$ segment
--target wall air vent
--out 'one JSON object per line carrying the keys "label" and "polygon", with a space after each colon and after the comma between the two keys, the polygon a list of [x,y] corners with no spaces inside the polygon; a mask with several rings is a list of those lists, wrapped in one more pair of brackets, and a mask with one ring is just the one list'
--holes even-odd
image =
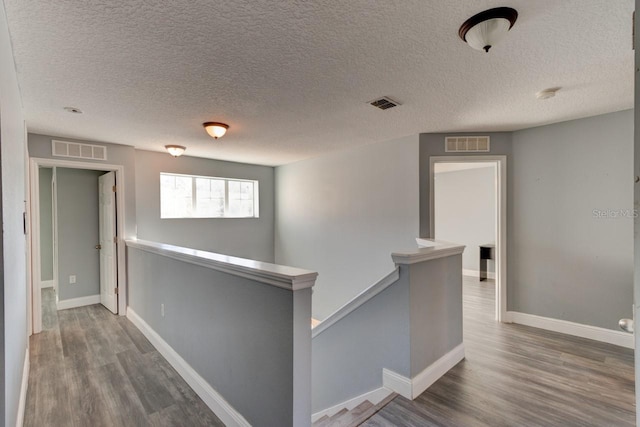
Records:
{"label": "wall air vent", "polygon": [[459,136],[457,137],[445,137],[445,152],[490,152],[490,136]]}
{"label": "wall air vent", "polygon": [[387,97],[383,97],[369,102],[369,104],[382,110],[384,110],[395,107],[401,105],[401,104],[395,101],[394,101]]}
{"label": "wall air vent", "polygon": [[52,140],[52,155],[58,157],[65,157],[85,159],[107,161],[107,147],[99,145],[86,144],[56,140]]}

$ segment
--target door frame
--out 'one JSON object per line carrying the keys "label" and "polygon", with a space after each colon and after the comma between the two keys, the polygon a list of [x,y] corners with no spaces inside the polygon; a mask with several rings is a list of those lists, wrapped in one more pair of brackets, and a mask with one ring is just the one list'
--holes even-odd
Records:
{"label": "door frame", "polygon": [[44,167],[60,167],[74,169],[85,169],[103,171],[107,172],[112,171],[116,173],[116,182],[118,189],[116,193],[117,243],[117,268],[118,290],[118,314],[125,317],[127,304],[126,298],[127,292],[126,269],[126,260],[124,243],[126,215],[124,202],[125,194],[124,166],[119,165],[41,158],[30,158],[29,165],[30,188],[31,250],[31,293],[32,333],[38,333],[42,331],[42,314],[40,284],[40,271],[41,267],[40,248],[40,226],[39,203],[40,190],[39,185],[39,168]]}
{"label": "door frame", "polygon": [[[54,289],[56,296],[56,304],[58,301],[59,288],[58,277],[58,228],[57,205],[58,200],[57,191],[57,171],[56,167],[52,167],[52,219],[52,231],[53,253],[53,275]],[[40,226],[40,218],[38,218],[38,226]]]}
{"label": "door frame", "polygon": [[497,239],[496,258],[497,262],[496,275],[496,290],[495,317],[497,321],[506,323],[510,322],[507,313],[507,200],[507,155],[478,155],[476,156],[431,156],[429,166],[430,197],[429,204],[430,237],[435,239],[435,184],[434,180],[435,174],[434,167],[436,163],[495,163],[496,167],[496,231]]}

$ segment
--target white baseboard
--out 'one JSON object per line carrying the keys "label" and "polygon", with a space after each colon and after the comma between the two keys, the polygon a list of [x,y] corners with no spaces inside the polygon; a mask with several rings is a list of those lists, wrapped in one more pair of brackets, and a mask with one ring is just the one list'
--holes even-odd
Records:
{"label": "white baseboard", "polygon": [[393,391],[408,399],[413,399],[412,392],[412,384],[410,379],[385,368],[383,370],[383,385],[384,387]]}
{"label": "white baseboard", "polygon": [[135,312],[131,307],[127,307],[126,317],[137,327],[162,355],[174,368],[224,424],[230,427],[249,427],[251,426],[242,415],[238,412],[203,378],[155,331],[139,316]]}
{"label": "white baseboard", "polygon": [[363,394],[349,400],[313,414],[312,417],[312,424],[324,416],[332,416],[344,408],[351,410],[367,400],[375,405],[379,403],[394,392],[391,390],[384,387],[379,388]]}
{"label": "white baseboard", "polygon": [[61,310],[73,308],[90,305],[99,304],[101,300],[99,293],[98,295],[94,295],[83,297],[65,300],[57,300],[57,310]]}
{"label": "white baseboard", "polygon": [[510,322],[552,331],[580,337],[594,340],[611,344],[628,348],[634,348],[634,340],[633,335],[620,331],[613,330],[556,319],[523,313],[511,311],[507,313],[507,318]]}
{"label": "white baseboard", "polygon": [[434,383],[465,358],[465,348],[463,342],[440,358],[417,375],[412,380],[412,390],[413,398],[417,397],[421,394]]}
{"label": "white baseboard", "polygon": [[411,379],[405,377],[387,369],[383,369],[383,384],[384,386],[408,399],[415,399],[452,368],[465,358],[465,353],[464,344],[462,343],[440,358],[417,375]]}
{"label": "white baseboard", "polygon": [[40,287],[43,288],[47,288],[54,287],[54,280],[49,280],[45,281],[41,281],[40,283]]}
{"label": "white baseboard", "polygon": [[16,421],[16,427],[22,427],[24,422],[24,415],[26,407],[26,402],[28,386],[28,381],[30,368],[29,349],[27,346],[23,368],[23,370],[21,386],[19,399],[17,420]]}
{"label": "white baseboard", "polygon": [[[476,277],[480,278],[480,272],[477,270],[463,269],[462,271],[464,276]],[[496,277],[495,272],[487,272],[487,277],[490,279],[495,279]]]}

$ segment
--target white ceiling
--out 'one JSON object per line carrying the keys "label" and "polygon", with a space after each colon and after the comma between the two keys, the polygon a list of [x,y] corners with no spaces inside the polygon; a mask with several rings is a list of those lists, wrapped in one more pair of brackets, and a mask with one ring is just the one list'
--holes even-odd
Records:
{"label": "white ceiling", "polygon": [[[425,132],[513,130],[633,108],[633,53],[631,46],[633,0],[483,0],[351,0],[347,1],[187,0],[4,0],[29,132],[131,145],[144,149],[162,151],[165,144],[187,145],[187,155],[270,165],[280,165],[340,149]],[[487,54],[471,49],[458,38],[457,29],[471,15],[497,5],[517,8],[520,17],[507,37]],[[224,121],[231,127],[226,137],[214,142],[200,125],[206,121]],[[365,102],[386,94],[404,105],[384,112]],[[533,95],[542,89],[561,85],[562,89],[555,98],[541,102]],[[83,109],[82,116],[63,111],[66,105]]]}

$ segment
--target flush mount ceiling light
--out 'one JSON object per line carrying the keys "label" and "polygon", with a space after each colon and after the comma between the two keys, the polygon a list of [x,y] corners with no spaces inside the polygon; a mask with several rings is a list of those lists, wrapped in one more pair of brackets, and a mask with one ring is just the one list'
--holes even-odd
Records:
{"label": "flush mount ceiling light", "polygon": [[64,110],[71,113],[77,114],[81,114],[83,113],[79,108],[75,107],[64,107]]}
{"label": "flush mount ceiling light", "polygon": [[173,156],[174,157],[178,157],[182,155],[186,149],[186,147],[178,145],[166,145],[165,147],[169,154]]}
{"label": "flush mount ceiling light", "polygon": [[554,97],[556,94],[561,88],[559,87],[554,87],[552,88],[548,88],[540,91],[536,93],[536,98],[541,99],[548,99]]}
{"label": "flush mount ceiling light", "polygon": [[215,139],[217,139],[225,135],[229,127],[227,124],[216,122],[207,122],[202,124],[209,135]]}
{"label": "flush mount ceiling light", "polygon": [[487,10],[479,13],[468,19],[459,29],[459,35],[463,41],[467,42],[474,49],[488,52],[491,47],[505,36],[507,32],[511,29],[516,21],[518,14],[516,10],[508,7],[500,7]]}

